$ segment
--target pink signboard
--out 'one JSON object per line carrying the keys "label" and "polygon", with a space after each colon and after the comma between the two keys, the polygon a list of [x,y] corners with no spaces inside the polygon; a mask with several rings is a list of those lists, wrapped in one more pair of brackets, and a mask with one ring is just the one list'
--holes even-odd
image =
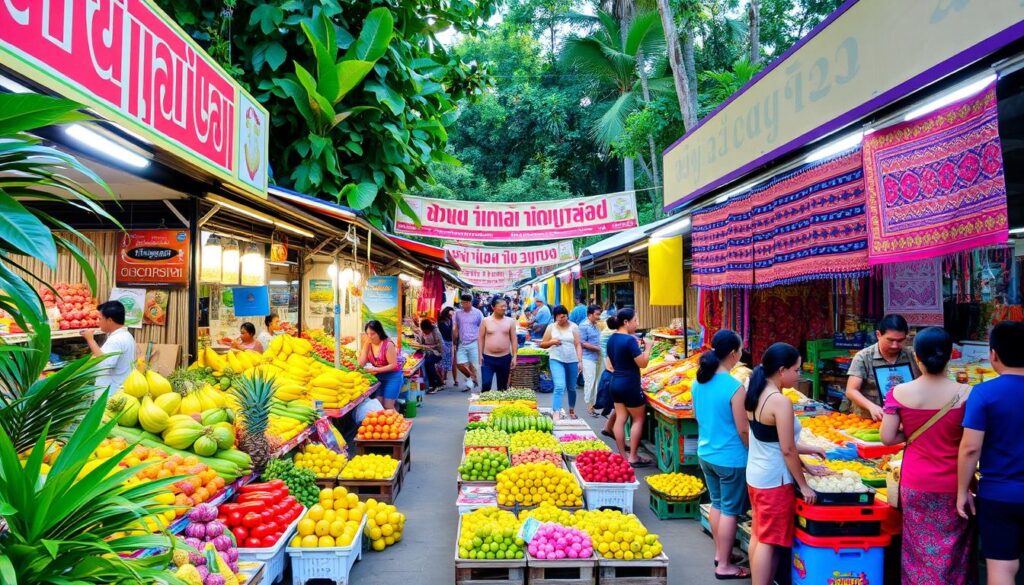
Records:
{"label": "pink signboard", "polygon": [[573,244],[571,240],[567,240],[543,245],[515,247],[492,247],[478,246],[444,245],[445,249],[458,263],[462,267],[485,268],[500,268],[513,266],[526,267],[531,267],[555,265],[571,261],[575,259]]}

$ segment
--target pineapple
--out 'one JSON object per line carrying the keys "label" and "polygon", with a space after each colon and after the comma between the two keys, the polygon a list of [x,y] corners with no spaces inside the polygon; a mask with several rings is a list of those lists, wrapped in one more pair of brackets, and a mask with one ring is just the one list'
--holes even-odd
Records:
{"label": "pineapple", "polygon": [[231,392],[238,402],[237,424],[241,432],[239,448],[251,456],[253,470],[261,473],[270,458],[271,450],[266,436],[272,399],[274,394],[274,382],[259,372],[252,376],[247,375],[240,377],[238,386],[232,386]]}

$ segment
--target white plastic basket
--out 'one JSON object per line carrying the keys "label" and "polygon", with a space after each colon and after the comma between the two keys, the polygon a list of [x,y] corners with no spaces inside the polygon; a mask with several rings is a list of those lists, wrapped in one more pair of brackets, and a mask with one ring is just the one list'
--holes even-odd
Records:
{"label": "white plastic basket", "polygon": [[624,513],[629,514],[633,512],[633,503],[635,492],[639,486],[639,481],[635,480],[631,483],[610,483],[588,482],[584,481],[579,472],[576,463],[571,463],[571,469],[577,480],[583,489],[585,498],[585,505],[588,510],[597,510],[603,508],[618,508]]}
{"label": "white plastic basket", "polygon": [[301,514],[290,524],[274,547],[258,548],[238,548],[238,561],[262,562],[266,564],[264,576],[268,585],[280,581],[283,577],[285,565],[285,549],[296,529],[299,522],[304,516],[306,512],[305,506]]}
{"label": "white plastic basket", "polygon": [[292,585],[303,585],[311,579],[323,579],[332,581],[340,585],[348,585],[351,568],[362,555],[363,532],[368,518],[364,515],[352,544],[347,547],[314,548],[288,547],[287,552],[291,559],[292,569]]}

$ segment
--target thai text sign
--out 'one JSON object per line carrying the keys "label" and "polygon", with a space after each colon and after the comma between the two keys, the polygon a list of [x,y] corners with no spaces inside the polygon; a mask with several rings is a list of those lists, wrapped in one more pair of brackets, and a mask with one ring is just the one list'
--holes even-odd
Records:
{"label": "thai text sign", "polygon": [[555,265],[569,262],[575,259],[573,244],[571,240],[542,245],[508,248],[473,246],[445,245],[445,249],[458,263],[461,267],[498,268],[518,266],[525,267],[531,267]]}
{"label": "thai text sign", "polygon": [[422,227],[417,227],[413,219],[400,211],[396,211],[395,232],[413,235],[479,241],[525,241],[550,240],[616,232],[638,226],[634,191],[582,198],[536,202],[494,203],[443,200],[406,196],[406,201],[419,218]]}
{"label": "thai text sign", "polygon": [[760,166],[858,120],[873,111],[967,65],[1024,36],[1024,3],[1017,0],[861,0],[844,5],[837,17],[785,55],[664,153],[666,209],[682,205]]}
{"label": "thai text sign", "polygon": [[118,286],[135,285],[181,287],[187,286],[189,277],[189,234],[187,230],[132,230],[121,234],[116,256],[115,279]]}
{"label": "thai text sign", "polygon": [[471,269],[462,269],[459,273],[460,278],[480,289],[495,291],[510,290],[517,281],[527,278],[532,275],[530,268],[492,269]]}
{"label": "thai text sign", "polygon": [[215,176],[250,192],[265,196],[267,185],[268,113],[149,0],[5,0],[0,3],[0,64],[66,97],[86,104],[104,117],[187,160]]}

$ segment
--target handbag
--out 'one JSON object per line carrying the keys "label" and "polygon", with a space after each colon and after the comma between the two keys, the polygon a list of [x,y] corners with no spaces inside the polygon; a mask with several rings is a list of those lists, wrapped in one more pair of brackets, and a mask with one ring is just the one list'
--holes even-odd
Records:
{"label": "handbag", "polygon": [[[921,426],[912,433],[907,439],[904,445],[904,453],[911,444],[925,432],[946,415],[953,408],[959,403],[963,394],[963,388],[961,388],[953,398]],[[889,470],[886,477],[887,497],[887,502],[894,508],[899,508],[900,465]]]}

